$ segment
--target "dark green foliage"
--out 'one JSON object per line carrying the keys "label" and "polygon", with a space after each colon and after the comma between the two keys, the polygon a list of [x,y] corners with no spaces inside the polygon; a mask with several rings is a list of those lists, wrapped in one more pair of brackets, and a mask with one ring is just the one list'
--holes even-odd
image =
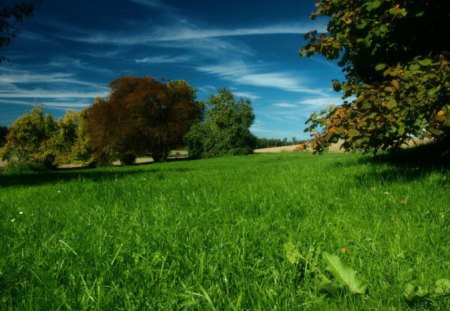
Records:
{"label": "dark green foliage", "polygon": [[313,113],[308,121],[311,125],[307,130],[313,133],[316,151],[321,151],[330,144],[340,139],[344,140],[343,148],[347,150],[356,149],[375,152],[378,150],[397,149],[412,136],[427,137],[439,142],[447,142],[450,147],[450,68],[449,64],[450,50],[450,41],[439,36],[450,32],[450,2],[446,0],[403,1],[385,0],[325,0],[317,3],[318,10],[312,15],[313,19],[322,16],[330,17],[326,34],[318,34],[314,30],[304,37],[309,40],[300,53],[308,56],[318,53],[329,59],[341,58],[339,63],[346,75],[346,82],[333,81],[333,89],[343,93],[344,102],[341,106],[329,108],[318,115]]}
{"label": "dark green foliage", "polygon": [[188,154],[191,159],[197,159],[201,158],[204,154],[206,141],[205,140],[209,134],[206,127],[204,122],[198,122],[192,126],[189,132],[185,136],[185,142],[188,149]]}
{"label": "dark green foliage", "polygon": [[122,165],[132,165],[135,161],[136,159],[136,155],[132,153],[126,153],[122,155],[121,156],[120,161]]}
{"label": "dark green foliage", "polygon": [[[0,48],[10,44],[15,38],[18,32],[17,23],[22,22],[24,18],[31,16],[33,14],[35,7],[30,1],[17,3],[13,5],[11,3],[7,5],[3,3],[6,1],[0,0]],[[5,57],[0,55],[0,62],[6,61]]]}
{"label": "dark green foliage", "polygon": [[185,140],[189,150],[189,154],[191,158],[210,157],[214,157],[226,155],[243,155],[252,153],[256,143],[256,139],[249,129],[254,120],[254,115],[250,100],[241,98],[237,100],[230,90],[220,89],[217,94],[210,97],[206,105],[205,117],[203,121],[194,125],[186,136]]}
{"label": "dark green foliage", "polygon": [[8,127],[2,126],[0,126],[0,147],[4,145],[6,142],[6,138],[8,131]]}

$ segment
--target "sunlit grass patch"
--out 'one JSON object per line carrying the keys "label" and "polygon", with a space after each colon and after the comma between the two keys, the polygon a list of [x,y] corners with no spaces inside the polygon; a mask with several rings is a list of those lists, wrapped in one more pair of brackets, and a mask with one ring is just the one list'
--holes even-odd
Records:
{"label": "sunlit grass patch", "polygon": [[[404,298],[404,289],[411,283],[433,291],[437,280],[450,278],[450,237],[448,172],[445,168],[396,167],[386,163],[371,163],[366,157],[350,154],[331,154],[319,157],[308,154],[273,154],[86,170],[73,170],[23,175],[0,175],[0,253],[0,300],[5,308],[24,309],[88,308],[93,309],[175,309],[294,309],[325,310],[406,309],[410,305],[428,309],[444,310],[449,303],[449,295],[430,296],[410,302]],[[354,294],[344,286],[332,291],[324,291],[319,270],[340,287],[339,279],[328,271],[324,252],[338,257],[368,286],[364,294]],[[291,260],[286,254],[286,245],[292,245],[309,262]]]}

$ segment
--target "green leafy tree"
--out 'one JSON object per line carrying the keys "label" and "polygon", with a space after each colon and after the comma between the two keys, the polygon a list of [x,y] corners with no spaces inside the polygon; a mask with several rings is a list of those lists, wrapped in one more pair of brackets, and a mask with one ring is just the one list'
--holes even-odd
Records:
{"label": "green leafy tree", "polygon": [[308,121],[310,125],[306,130],[312,132],[314,147],[317,151],[322,151],[330,144],[340,139],[344,140],[343,148],[347,150],[358,149],[369,152],[398,148],[411,137],[429,137],[435,141],[450,145],[450,72],[449,61],[450,41],[443,37],[450,32],[450,1],[446,0],[324,0],[316,3],[317,11],[312,14],[312,19],[324,16],[329,18],[327,33],[318,34],[315,30],[305,36],[308,42],[299,53],[306,55],[320,54],[329,59],[340,59],[339,63],[346,75],[346,81],[333,81],[334,91],[343,92],[343,105],[331,107],[319,114],[312,114]]}
{"label": "green leafy tree", "polygon": [[231,91],[224,89],[220,89],[217,95],[210,96],[206,106],[205,116],[203,121],[195,124],[185,138],[189,150],[189,154],[191,158],[208,157],[213,157],[225,155],[239,155],[252,153],[256,143],[256,139],[249,129],[254,120],[254,115],[250,100],[246,99],[236,99]]}
{"label": "green leafy tree", "polygon": [[42,106],[38,105],[34,109],[17,119],[11,126],[6,137],[7,141],[2,155],[3,159],[12,162],[28,163],[33,165],[42,166],[46,168],[51,168],[55,166],[55,155],[48,147],[49,141],[57,130],[57,125],[51,115],[45,115]]}
{"label": "green leafy tree", "polygon": [[92,151],[89,145],[89,140],[86,116],[86,109],[79,112],[68,110],[63,117],[57,121],[56,130],[45,144],[45,148],[53,154],[55,155],[55,161],[58,165],[65,164],[72,164],[76,163],[85,164],[90,164],[93,160]]}
{"label": "green leafy tree", "polygon": [[[17,24],[33,14],[35,7],[35,5],[30,2],[25,2],[25,1],[13,4],[6,5],[4,0],[0,0],[0,48],[10,44],[15,38],[17,34],[18,30]],[[0,63],[6,60],[5,56],[0,56]]]}
{"label": "green leafy tree", "polygon": [[99,159],[107,159],[120,158],[125,165],[133,161],[133,156],[150,153],[156,162],[167,160],[170,150],[179,146],[182,142],[182,138],[192,125],[200,116],[201,106],[196,100],[196,92],[186,81],[171,81],[166,84],[149,77],[124,76],[110,82],[111,94],[107,99],[98,98],[87,113],[88,125],[91,142],[94,151]]}
{"label": "green leafy tree", "polygon": [[71,153],[74,160],[82,164],[91,164],[94,160],[93,151],[91,147],[91,143],[89,135],[88,123],[87,114],[87,109],[83,109],[77,113],[77,117],[76,124],[77,122],[76,133],[76,139],[72,146]]}

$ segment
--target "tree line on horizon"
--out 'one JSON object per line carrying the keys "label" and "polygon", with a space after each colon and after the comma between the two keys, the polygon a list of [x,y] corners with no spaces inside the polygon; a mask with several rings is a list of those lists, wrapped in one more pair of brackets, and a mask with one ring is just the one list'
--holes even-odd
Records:
{"label": "tree line on horizon", "polygon": [[155,162],[163,162],[167,160],[171,149],[187,147],[190,158],[202,158],[226,155],[242,155],[252,153],[257,140],[249,129],[255,119],[250,99],[236,98],[230,90],[220,89],[205,102],[196,100],[196,91],[185,81],[170,81],[165,83],[149,77],[122,76],[112,81],[109,85],[111,92],[107,98],[96,98],[91,106],[78,112],[68,110],[63,118],[56,120],[49,114],[45,114],[42,105],[38,105],[32,110],[17,119],[7,130],[2,158],[13,164],[24,163],[36,168],[53,168],[59,165],[75,163],[94,166],[99,165],[107,165],[118,159],[125,165],[133,164],[137,156],[151,156]]}

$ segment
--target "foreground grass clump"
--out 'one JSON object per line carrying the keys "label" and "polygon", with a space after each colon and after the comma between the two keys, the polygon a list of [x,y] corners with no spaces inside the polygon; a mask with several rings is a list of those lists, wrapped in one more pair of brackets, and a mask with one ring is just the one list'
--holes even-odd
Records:
{"label": "foreground grass clump", "polygon": [[[398,168],[383,162],[374,163],[364,156],[348,154],[331,154],[318,157],[307,154],[274,154],[195,161],[185,161],[139,166],[17,175],[0,175],[0,305],[6,309],[186,309],[235,309],[376,310],[414,308],[444,310],[450,305],[449,295],[405,300],[404,289],[413,285],[432,290],[436,280],[450,278],[450,230],[448,169],[425,168],[415,165]],[[338,257],[356,272],[367,288],[364,294],[353,294],[344,288],[326,292],[321,286],[321,272],[331,279],[323,258],[324,252]]]}

